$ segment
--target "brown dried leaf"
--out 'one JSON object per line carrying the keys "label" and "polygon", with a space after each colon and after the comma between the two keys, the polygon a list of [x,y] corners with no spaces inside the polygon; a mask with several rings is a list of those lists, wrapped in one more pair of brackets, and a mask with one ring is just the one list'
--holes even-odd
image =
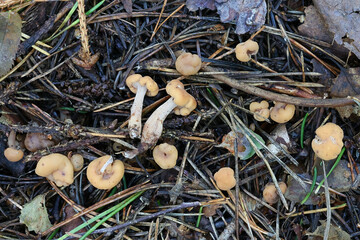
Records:
{"label": "brown dried leaf", "polygon": [[21,32],[21,19],[18,13],[12,12],[4,12],[0,14],[0,77],[6,74],[11,68],[20,42]]}
{"label": "brown dried leaf", "polygon": [[313,0],[314,4],[318,11],[320,13],[328,27],[328,30],[334,34],[334,38],[337,43],[343,45],[351,51],[360,59],[360,16],[359,12],[360,8],[360,0],[345,1],[341,0]]}
{"label": "brown dried leaf", "polygon": [[126,12],[128,13],[132,13],[133,9],[132,4],[132,0],[122,0],[123,5]]}
{"label": "brown dried leaf", "polygon": [[226,23],[236,21],[236,28],[235,32],[238,34],[244,34],[248,32],[252,33],[256,31],[265,23],[266,9],[266,1],[262,0],[245,0],[241,1],[235,0],[187,0],[186,4],[190,11],[195,11],[201,9],[208,8],[214,10],[214,6],[215,6],[222,22]]}
{"label": "brown dried leaf", "polygon": [[[338,227],[332,224],[331,223],[328,239],[331,240],[340,240],[338,239],[345,240],[350,240],[351,238],[349,234]],[[326,226],[326,221],[322,220],[320,220],[321,224],[313,233],[307,233],[306,235],[310,236],[309,237],[308,239],[311,240],[319,239],[323,239]]]}

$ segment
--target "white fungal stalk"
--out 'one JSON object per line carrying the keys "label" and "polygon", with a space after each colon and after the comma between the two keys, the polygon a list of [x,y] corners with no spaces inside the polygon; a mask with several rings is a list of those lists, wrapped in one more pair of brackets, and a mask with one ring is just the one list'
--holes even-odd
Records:
{"label": "white fungal stalk", "polygon": [[144,97],[147,91],[147,89],[146,85],[142,86],[140,83],[136,82],[137,83],[133,83],[133,88],[134,86],[137,90],[133,104],[131,108],[131,113],[128,125],[130,138],[134,139],[135,138],[139,138],[141,135],[141,127],[142,129],[141,122],[142,111],[143,105]]}
{"label": "white fungal stalk", "polygon": [[177,106],[174,102],[172,97],[164,103],[153,112],[144,125],[142,135],[141,141],[141,145],[139,149],[123,152],[124,157],[131,159],[141,152],[145,151],[151,147],[156,144],[162,133],[163,127],[163,123],[166,118],[172,111]]}
{"label": "white fungal stalk", "polygon": [[111,155],[110,157],[102,167],[100,170],[100,173],[103,174],[104,174],[105,171],[108,166],[113,163],[113,158]]}

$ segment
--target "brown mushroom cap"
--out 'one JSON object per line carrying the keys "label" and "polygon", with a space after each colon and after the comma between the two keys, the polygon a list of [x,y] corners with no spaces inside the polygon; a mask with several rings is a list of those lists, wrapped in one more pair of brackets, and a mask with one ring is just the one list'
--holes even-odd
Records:
{"label": "brown mushroom cap", "polygon": [[337,157],[341,151],[342,148],[344,144],[343,143],[344,132],[343,131],[339,126],[333,123],[328,123],[320,127],[315,131],[316,135],[312,142],[312,148],[317,156],[322,159],[325,160],[331,160]]}
{"label": "brown mushroom cap", "polygon": [[157,83],[150,77],[148,76],[143,77],[139,74],[132,74],[134,75],[130,75],[126,80],[126,83],[129,88],[133,93],[137,93],[137,87],[135,87],[135,83],[139,83],[142,86],[146,86],[147,90],[147,91],[146,95],[151,97],[157,95],[159,90]]}
{"label": "brown mushroom cap", "polygon": [[178,152],[175,146],[165,143],[164,143],[155,147],[153,151],[153,157],[156,163],[163,169],[170,169],[174,167],[178,158]]}
{"label": "brown mushroom cap", "polygon": [[78,154],[75,154],[71,156],[70,160],[74,168],[74,171],[79,171],[83,168],[84,162],[84,157],[83,159],[82,155]]}
{"label": "brown mushroom cap", "polygon": [[[276,189],[275,184],[271,182],[266,184],[264,189],[263,192],[263,197],[266,202],[270,204],[274,204],[275,203],[279,200],[279,196]],[[283,182],[279,182],[279,186],[282,193],[284,194],[287,188],[287,185]]]}
{"label": "brown mushroom cap", "polygon": [[214,175],[214,178],[219,189],[224,190],[229,190],[233,188],[236,184],[236,180],[234,174],[234,170],[228,167],[222,167],[224,168],[220,168]]}
{"label": "brown mushroom cap", "polygon": [[6,148],[4,152],[4,155],[8,161],[15,162],[16,162],[22,159],[24,155],[24,152],[21,150],[16,149],[11,147],[7,148]]}
{"label": "brown mushroom cap", "polygon": [[183,75],[186,76],[194,75],[194,74],[198,73],[201,67],[202,61],[201,63],[201,59],[198,55],[189,53],[182,53],[177,59],[175,63],[176,70]]}
{"label": "brown mushroom cap", "polygon": [[110,189],[116,186],[121,180],[124,174],[124,164],[119,160],[115,160],[110,164],[106,167],[103,173],[101,171],[104,165],[111,157],[110,155],[106,155],[92,161],[88,166],[87,171],[87,177],[90,183],[95,187],[99,189]]}
{"label": "brown mushroom cap", "polygon": [[73,183],[73,177],[74,171],[73,166],[70,160],[64,155],[58,153],[54,153],[43,157],[38,161],[35,171],[36,174],[40,176],[45,177],[55,182],[57,186],[61,187],[62,186],[67,186]]}
{"label": "brown mushroom cap", "polygon": [[172,80],[167,84],[166,88],[166,92],[174,98],[174,102],[178,107],[175,108],[174,113],[178,115],[186,116],[187,115],[196,108],[197,104],[195,98],[188,93],[186,91],[183,84],[178,80]]}
{"label": "brown mushroom cap", "polygon": [[32,152],[34,152],[38,150],[41,150],[54,145],[55,144],[53,141],[49,140],[47,136],[45,134],[39,133],[27,133],[26,137],[24,141],[24,142],[26,149]]}
{"label": "brown mushroom cap", "polygon": [[241,43],[240,43],[236,46],[235,51],[236,57],[239,61],[243,62],[247,62],[250,61],[251,57],[251,55],[254,55],[258,53],[259,47],[258,43],[250,39],[245,42]]}
{"label": "brown mushroom cap", "polygon": [[275,102],[275,106],[274,107],[270,109],[270,116],[272,120],[278,123],[285,123],[289,121],[293,118],[295,111],[295,106],[291,104],[288,104],[280,102]]}
{"label": "brown mushroom cap", "polygon": [[269,118],[270,112],[269,108],[269,104],[268,102],[263,100],[259,103],[257,102],[253,102],[250,104],[249,109],[252,112],[257,114],[254,114],[254,119],[258,121],[264,121]]}

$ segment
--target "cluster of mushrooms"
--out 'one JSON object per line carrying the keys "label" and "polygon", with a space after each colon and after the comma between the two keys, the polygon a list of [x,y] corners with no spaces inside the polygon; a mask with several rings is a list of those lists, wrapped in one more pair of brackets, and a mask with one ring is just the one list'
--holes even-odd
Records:
{"label": "cluster of mushrooms", "polygon": [[[171,97],[153,112],[142,127],[141,123],[143,103],[145,96],[153,97],[157,95],[159,90],[158,85],[151,77],[138,74],[133,74],[126,79],[126,83],[130,90],[136,94],[131,110],[128,126],[130,138],[134,139],[141,138],[140,144],[137,149],[123,152],[123,156],[130,159],[143,152],[155,146],[162,133],[164,120],[173,110],[175,114],[185,116],[191,113],[197,106],[195,98],[186,92],[183,84],[177,79],[170,81],[166,87],[166,91]],[[79,171],[83,168],[84,160],[82,156],[78,154],[67,156],[57,153],[53,153],[43,157],[38,161],[35,171],[37,175],[45,177],[54,182],[58,186],[68,186],[74,182],[74,171]],[[106,155],[93,160],[87,167],[87,178],[92,185],[99,189],[110,189],[120,182],[124,174],[124,164],[119,160],[114,160],[112,156]],[[328,123],[316,129],[316,135],[312,142],[312,148],[316,155],[325,161],[335,159],[339,154],[343,146],[344,131],[337,125],[333,123]],[[23,143],[17,141],[15,132],[11,131],[8,138],[8,147],[3,154],[7,159],[14,162],[22,159],[24,155],[24,148],[32,152],[52,146],[57,143],[47,135],[40,133],[28,133]],[[268,101],[252,102],[248,109],[253,113],[254,119],[261,122],[269,118],[278,123],[285,123],[291,120],[295,112],[295,106],[290,104],[274,102],[274,107],[270,108]],[[153,158],[160,168],[169,169],[174,167],[178,158],[178,152],[175,146],[166,143],[162,143],[153,149]],[[196,74],[200,70],[202,62],[199,56],[191,53],[182,53],[177,59],[175,65],[178,72],[185,76]],[[236,184],[234,169],[227,167],[222,167],[213,175],[217,186],[221,190],[231,190]],[[257,54],[259,47],[253,39],[237,45],[235,49],[236,58],[240,61],[247,62],[251,60],[251,56]],[[279,199],[274,183],[268,183],[263,189],[263,199],[270,204],[276,203]],[[284,182],[279,182],[281,192],[285,193],[287,187]]]}

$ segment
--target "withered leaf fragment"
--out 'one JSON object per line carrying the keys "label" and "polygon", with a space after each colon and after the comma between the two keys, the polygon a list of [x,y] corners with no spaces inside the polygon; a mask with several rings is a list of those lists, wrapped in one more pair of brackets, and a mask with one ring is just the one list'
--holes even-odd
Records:
{"label": "withered leaf fragment", "polygon": [[21,19],[18,13],[12,12],[2,12],[0,15],[0,77],[6,74],[11,68],[20,42],[21,32]]}

